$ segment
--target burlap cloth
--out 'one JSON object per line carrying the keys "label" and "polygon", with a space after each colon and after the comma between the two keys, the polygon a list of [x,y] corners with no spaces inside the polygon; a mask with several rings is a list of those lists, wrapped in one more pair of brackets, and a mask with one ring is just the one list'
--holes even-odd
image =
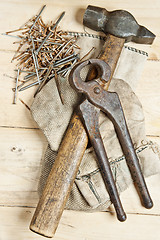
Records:
{"label": "burlap cloth", "polygon": [[[154,143],[146,139],[145,132],[144,116],[143,113],[142,106],[134,92],[135,91],[138,79],[143,69],[144,64],[147,58],[147,53],[136,49],[125,46],[123,49],[108,91],[118,92],[124,111],[129,130],[139,159],[144,176],[147,177],[160,172],[160,161],[159,147]],[[59,78],[61,90],[64,97],[64,105],[61,103],[54,79],[48,82],[41,91],[35,98],[31,108],[33,117],[48,139],[49,144],[43,160],[41,175],[39,183],[39,195],[41,193],[48,175],[56,157],[61,140],[69,122],[74,109],[80,96],[70,87],[67,77],[63,78]],[[96,162],[96,158],[92,146],[86,150],[71,192],[66,207],[68,209],[90,211],[105,211],[111,203]],[[100,130],[109,159],[111,167],[119,193],[127,189],[130,184],[132,184],[132,179],[129,171],[113,126],[110,120],[101,112],[99,122]],[[96,38],[88,37],[79,37],[78,43],[81,47],[80,55],[83,56],[94,46],[96,50],[88,56],[89,58],[97,56],[102,46],[104,41]]]}

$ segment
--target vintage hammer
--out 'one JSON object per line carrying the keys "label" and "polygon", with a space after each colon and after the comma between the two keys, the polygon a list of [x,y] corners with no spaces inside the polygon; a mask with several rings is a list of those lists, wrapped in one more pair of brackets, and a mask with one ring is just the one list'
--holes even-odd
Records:
{"label": "vintage hammer", "polygon": [[[80,164],[86,148],[87,147],[88,139],[85,129],[79,117],[75,112],[71,120],[58,152],[56,160],[47,180],[45,187],[33,217],[30,225],[30,229],[35,232],[47,237],[53,237],[56,230],[70,192]],[[133,16],[129,12],[122,10],[108,12],[106,9],[93,6],[88,6],[85,12],[83,21],[84,25],[97,31],[101,31],[107,34],[105,43],[103,49],[98,57],[108,63],[111,68],[111,72],[110,81],[112,77],[119,57],[125,41],[133,41],[137,43],[147,44],[151,44],[156,36],[144,27],[139,25]],[[142,198],[143,205],[148,208],[152,207],[152,201],[144,202]],[[88,79],[93,79],[95,75],[95,71],[92,71]],[[106,91],[109,86],[109,82],[103,86]]]}

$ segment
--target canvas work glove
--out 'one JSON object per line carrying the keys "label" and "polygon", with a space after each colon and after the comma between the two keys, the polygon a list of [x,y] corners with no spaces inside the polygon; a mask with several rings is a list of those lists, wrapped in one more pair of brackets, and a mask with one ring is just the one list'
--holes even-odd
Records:
{"label": "canvas work glove", "polygon": [[[135,91],[138,79],[143,69],[143,66],[147,58],[147,53],[136,49],[125,46],[123,49],[114,74],[110,84],[109,91],[118,93],[124,112],[131,137],[139,159],[144,176],[147,177],[156,174],[160,172],[160,160],[159,147],[154,143],[146,139],[145,132],[144,116],[143,113],[142,106],[134,92]],[[53,165],[63,136],[69,123],[72,114],[80,96],[72,89],[68,82],[68,75],[65,79],[59,76],[60,86],[64,99],[64,105],[62,105],[56,86],[55,80],[53,79],[48,82],[36,96],[33,102],[31,109],[33,117],[45,135],[48,141],[48,147],[45,154],[42,166],[41,175],[39,183],[39,194],[41,194],[48,175]],[[111,203],[109,197],[96,161],[96,157],[93,148],[89,147],[85,152],[76,178],[66,206],[67,209],[90,211],[105,211]],[[132,179],[122,151],[113,126],[111,122],[106,116],[105,114],[101,113],[99,121],[100,131],[114,177],[119,193],[127,189],[130,184],[132,184]],[[103,40],[97,39],[90,37],[79,37],[78,44],[81,48],[80,56],[84,56],[93,46],[96,50],[87,57],[96,58],[103,45]]]}

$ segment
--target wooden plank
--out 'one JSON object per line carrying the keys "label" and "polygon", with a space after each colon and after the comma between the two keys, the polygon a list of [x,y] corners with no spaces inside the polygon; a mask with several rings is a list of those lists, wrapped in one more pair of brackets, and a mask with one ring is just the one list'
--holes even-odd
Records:
{"label": "wooden plank", "polygon": [[[43,238],[29,231],[28,228],[33,212],[38,200],[37,190],[38,180],[40,175],[41,159],[47,145],[45,137],[38,129],[29,112],[18,100],[18,105],[12,105],[13,95],[11,90],[15,85],[14,81],[3,74],[15,76],[14,69],[16,64],[11,64],[10,60],[17,46],[11,43],[16,40],[1,35],[0,42],[0,51],[1,55],[0,62],[0,99],[1,103],[0,108],[1,115],[0,116],[0,190],[0,240],[18,240],[43,239]],[[130,1],[120,1],[114,0],[106,3],[106,1],[91,0],[81,1],[81,2],[61,0],[57,2],[46,0],[47,7],[43,13],[44,21],[55,20],[62,11],[66,11],[65,19],[60,24],[63,30],[79,31],[83,31],[82,20],[82,9],[86,8],[88,4],[104,7],[111,11],[115,9],[125,9],[131,12],[135,16],[139,23],[147,27],[157,35],[157,37],[152,46],[140,45],[132,43],[128,43],[129,45],[149,52],[149,61],[147,61],[145,68],[138,85],[137,93],[143,105],[146,119],[146,130],[148,135],[156,136],[160,135],[159,121],[160,113],[160,98],[159,94],[160,90],[159,77],[160,61],[160,31],[159,27],[160,23],[160,3],[157,1],[144,0]],[[160,221],[160,194],[158,182],[160,177],[158,175],[147,179],[147,183],[155,205],[153,209],[147,210],[141,207],[137,194],[133,186],[131,187],[121,195],[122,202],[127,213],[133,213],[128,215],[128,219],[126,223],[119,223],[116,219],[114,214],[106,213],[99,213],[89,214],[81,212],[65,211],[54,239],[60,240],[69,239],[83,240],[106,239],[112,240],[121,239],[125,240],[132,239],[142,240],[159,239],[160,233],[159,227]],[[0,23],[1,33],[10,30],[17,28],[32,16],[36,14],[44,3],[42,0],[39,1],[1,0],[0,4],[1,10],[1,19]],[[30,106],[33,99],[34,88],[18,95]],[[160,138],[149,137],[160,144]],[[78,15],[79,21],[77,21],[77,13],[81,8],[81,14]],[[110,211],[114,211],[111,206]],[[92,32],[88,28],[87,31]]]}
{"label": "wooden plank", "polygon": [[[11,90],[15,85],[14,81],[3,75],[6,74],[13,76],[17,76],[14,71],[15,64],[11,64],[10,61],[13,55],[13,50],[15,50],[17,46],[12,45],[13,39],[8,37],[3,36],[0,38],[1,50],[0,69],[0,75],[1,79],[0,86],[0,99],[2,103],[0,109],[2,113],[0,117],[0,126],[30,127],[28,128],[37,127],[30,114],[26,108],[19,102],[16,106],[12,105],[13,98],[13,94]],[[158,89],[160,89],[159,78],[159,62],[154,62],[148,61],[139,84],[141,86],[145,86],[145,91],[144,93],[144,87],[138,92],[145,110],[147,134],[151,135],[158,134],[159,129],[159,104]],[[2,32],[12,29],[14,29],[27,20],[32,16],[37,13],[42,3],[34,1],[32,5],[29,1],[23,3],[20,1],[11,1],[1,1],[0,5],[2,10],[2,17],[5,21],[1,21],[0,25]],[[115,8],[123,8],[130,11],[135,15],[137,14],[138,19],[143,25],[154,26],[154,30],[159,34],[159,25],[160,19],[159,12],[160,4],[152,4],[149,0],[145,4],[139,0],[134,5],[124,1],[119,2],[113,1],[109,5],[109,10],[113,10]],[[78,3],[72,1],[68,3],[68,2],[61,0],[56,5],[47,0],[47,7],[43,14],[46,21],[53,18],[53,16],[57,17],[57,13],[62,11],[62,9],[66,10],[65,20],[61,24],[64,29],[79,31],[83,30],[82,24],[77,22],[75,18],[75,13],[81,8],[86,8],[87,4],[92,3],[89,1]],[[150,53],[149,59],[155,60],[159,60],[159,53],[160,40],[158,36],[152,47],[132,44],[134,46],[149,51]],[[17,96],[21,98],[30,106],[33,99],[34,88],[21,93]],[[149,98],[147,98],[148,90],[151,95],[152,102],[148,112],[148,106]],[[155,84],[150,87],[150,78],[154,79]],[[101,0],[101,6],[106,8],[106,2]],[[5,19],[5,16],[10,16],[10,15],[14,17]],[[93,3],[99,5],[98,0]],[[157,92],[156,98],[155,96],[155,92]],[[154,124],[152,128],[149,127]]]}
{"label": "wooden plank", "polygon": [[[35,88],[31,88],[26,91],[17,93],[17,104],[12,104],[13,102],[14,92],[13,94],[12,88],[15,88],[15,80],[9,77],[11,77],[16,78],[16,72],[13,70],[17,68],[16,67],[15,64],[11,64],[10,62],[12,57],[13,57],[13,53],[11,52],[1,52],[0,65],[0,100],[2,104],[0,106],[1,115],[0,116],[0,126],[8,126],[33,128],[37,128],[38,127],[34,121],[29,111],[19,100],[20,97],[28,106],[31,106],[33,100],[33,96],[36,89],[36,86]],[[20,79],[22,79],[21,77],[20,75]]]}
{"label": "wooden plank", "polygon": [[46,140],[42,133],[38,130],[27,129],[1,128],[0,130],[1,134],[0,149],[0,167],[1,171],[0,178],[0,187],[1,197],[0,204],[3,205],[5,204],[10,205],[14,204],[17,205],[27,205],[32,206],[33,203],[37,202],[37,187],[40,174],[41,159],[45,151],[46,147]]}
{"label": "wooden plank", "polygon": [[147,61],[145,65],[145,67],[140,80],[138,84],[138,87],[136,92],[142,104],[144,110],[146,127],[146,131],[147,135],[159,135],[160,137],[160,120],[159,122],[160,116],[160,70],[159,72],[160,66],[160,62],[148,61]]}
{"label": "wooden plank", "polygon": [[[160,230],[159,226],[160,222],[160,216],[147,216],[143,215],[129,214],[126,222],[122,223],[117,220],[113,214],[107,213],[89,213],[69,211],[64,211],[63,215],[56,233],[54,239],[57,240],[95,240],[99,239],[104,240],[117,240],[121,239],[126,240],[151,240],[155,240],[159,239],[160,234]],[[37,240],[44,239],[43,237],[32,232],[28,228],[34,209],[28,208],[16,208],[0,207],[0,239],[11,240]]]}
{"label": "wooden plank", "polygon": [[[38,201],[38,195],[37,193],[38,183],[41,171],[42,156],[43,156],[45,151],[47,142],[44,136],[40,130],[32,129],[0,128],[2,141],[0,141],[0,173],[0,196],[1,194],[0,203],[1,206],[26,206],[35,207]],[[151,192],[155,204],[154,208],[149,211],[141,206],[138,196],[133,186],[123,193],[121,197],[122,201],[127,212],[137,213],[154,214],[160,214],[160,204],[159,200],[160,196],[159,185],[157,184],[160,180],[160,176],[158,175],[147,179],[148,186]],[[155,141],[160,144],[160,138],[153,138],[152,136],[151,140]]]}
{"label": "wooden plank", "polygon": [[[122,1],[118,2],[115,0],[109,3],[104,0],[100,2],[97,0],[92,1],[88,0],[84,2],[68,1],[62,0],[56,3],[55,7],[55,3],[48,0],[46,2],[47,6],[43,13],[43,17],[45,21],[55,20],[62,11],[66,11],[65,20],[62,21],[60,25],[61,25],[62,29],[73,31],[78,31],[83,32],[84,30],[82,24],[82,15],[88,4],[90,4],[107,8],[110,11],[117,9],[123,9],[127,10],[132,13],[140,24],[145,26],[156,34],[157,38],[151,49],[149,46],[143,45],[132,45],[139,48],[150,52],[152,58],[156,59],[157,58],[159,59],[160,55],[159,51],[157,51],[160,45],[159,29],[160,19],[159,10],[160,12],[160,7],[158,3],[153,4],[152,2],[148,0],[144,3],[143,1],[137,0],[134,4],[130,1]],[[31,5],[29,1],[23,2],[20,1],[1,1],[0,6],[2,10],[1,18],[6,20],[1,22],[0,24],[1,32],[4,32],[15,29],[19,27],[26,21],[38,12],[43,2],[38,2],[34,1]],[[15,50],[17,45],[12,45],[13,40],[11,38],[3,36],[0,40],[1,49],[10,49]],[[87,31],[92,32],[91,30],[87,29]],[[11,15],[12,17],[5,17]]]}
{"label": "wooden plank", "polygon": [[[10,76],[16,77],[16,73],[14,71],[14,66],[11,64],[9,64],[11,57],[13,56],[12,53],[6,52],[2,52],[0,62],[0,79],[1,77],[0,86],[0,100],[2,104],[0,106],[1,115],[0,116],[0,126],[11,126],[18,127],[33,128],[38,127],[32,118],[31,114],[28,110],[19,100],[20,97],[28,106],[31,106],[32,100],[33,102],[33,97],[36,87],[31,88],[23,92],[18,93],[18,98],[16,106],[12,104],[13,100],[13,95],[12,88],[15,87],[15,81],[12,79],[6,76],[6,74]],[[143,106],[146,120],[146,133],[149,135],[160,135],[160,125],[159,121],[160,117],[160,94],[159,96],[160,88],[160,71],[159,73],[160,65],[160,61],[147,61],[145,65],[143,73],[139,81],[138,88],[136,92]]]}
{"label": "wooden plank", "polygon": [[[77,10],[81,9],[81,13],[86,8],[88,4],[90,4],[107,8],[110,11],[117,9],[124,9],[130,11],[137,19],[141,24],[149,23],[150,26],[154,25],[156,29],[159,30],[158,25],[158,21],[160,17],[159,12],[160,7],[159,4],[154,4],[148,0],[144,2],[139,0],[132,4],[131,5],[131,1],[121,1],[119,2],[115,0],[107,4],[105,0],[100,1],[102,2],[100,4],[98,0],[91,1],[91,0],[82,1],[78,3],[75,1],[68,1],[62,0],[56,3],[52,2],[48,0],[44,3],[48,6],[43,13],[43,17],[47,20],[52,18],[57,14],[65,10],[66,12],[66,18],[64,22],[63,21],[64,26],[70,27],[70,30],[73,25],[76,31],[77,27],[80,27],[79,23],[75,22],[75,19],[72,23],[73,16],[75,18],[76,9]],[[32,4],[28,1],[24,1],[23,4],[20,0],[18,1],[11,1],[13,2],[3,0],[1,3],[1,9],[3,9],[2,14],[2,19],[5,19],[8,26],[11,27],[19,26],[21,19],[28,19],[37,13],[44,2],[42,1],[37,2],[33,0]],[[5,18],[12,12],[12,18]],[[4,25],[1,23],[3,26],[2,30],[6,30]],[[10,7],[5,7],[8,6]]]}
{"label": "wooden plank", "polygon": [[[160,215],[160,210],[159,212],[160,207],[159,200],[159,186],[158,182],[160,181],[160,175],[154,175],[156,176],[152,176],[146,179],[147,186],[149,190],[150,194],[154,204],[153,208],[149,210],[144,208],[141,204],[140,201],[139,197],[136,190],[134,186],[132,185],[125,191],[121,194],[121,200],[125,210],[128,213],[137,214],[135,213],[139,214],[156,215],[156,214]],[[113,211],[113,206],[109,209]]]}

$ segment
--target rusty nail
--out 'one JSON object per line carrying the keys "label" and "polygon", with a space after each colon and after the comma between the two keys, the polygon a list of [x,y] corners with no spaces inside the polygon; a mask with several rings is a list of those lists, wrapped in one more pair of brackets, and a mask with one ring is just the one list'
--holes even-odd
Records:
{"label": "rusty nail", "polygon": [[[36,51],[36,54],[38,54],[38,53],[42,47],[43,45],[51,35],[53,33],[50,31],[43,41],[39,47]],[[66,12],[63,12],[58,19],[52,28],[52,32],[54,30],[59,23],[63,17],[65,13]]]}
{"label": "rusty nail", "polygon": [[20,71],[18,67],[16,82],[16,85],[14,95],[13,104],[16,104],[17,94],[17,89],[19,76]]}
{"label": "rusty nail", "polygon": [[35,24],[39,18],[41,14],[46,6],[45,4],[41,9],[34,22],[29,31],[29,35],[31,32],[31,31],[33,28]]}

